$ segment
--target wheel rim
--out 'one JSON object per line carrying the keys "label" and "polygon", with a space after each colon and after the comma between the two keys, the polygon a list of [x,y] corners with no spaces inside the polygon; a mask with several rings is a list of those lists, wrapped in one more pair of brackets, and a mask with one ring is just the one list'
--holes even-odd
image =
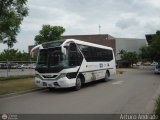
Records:
{"label": "wheel rim", "polygon": [[76,84],[76,88],[79,89],[81,88],[81,79],[79,78],[77,78]]}

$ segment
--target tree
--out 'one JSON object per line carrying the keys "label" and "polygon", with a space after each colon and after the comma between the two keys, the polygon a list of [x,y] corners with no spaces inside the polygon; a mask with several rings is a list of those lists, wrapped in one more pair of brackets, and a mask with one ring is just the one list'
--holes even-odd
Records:
{"label": "tree", "polygon": [[156,34],[153,35],[152,38],[150,45],[146,47],[141,47],[140,49],[141,53],[140,54],[141,59],[145,61],[155,61],[160,62],[160,31],[157,31]]}
{"label": "tree", "polygon": [[121,62],[124,62],[122,63],[126,65],[123,66],[129,66],[127,67],[134,66],[132,65],[138,61],[138,56],[136,52],[128,52],[124,50],[122,50],[120,51],[121,55],[120,53],[121,57]]}
{"label": "tree", "polygon": [[160,31],[157,31],[155,35],[153,35],[151,44],[148,48],[151,54],[150,53],[150,57],[153,59],[151,60],[160,61]]}
{"label": "tree", "polygon": [[23,51],[24,52],[17,51],[19,50],[11,49],[7,49],[5,50],[1,53],[0,54],[0,61],[7,61],[5,60],[14,61],[29,61],[30,59],[30,54]]}
{"label": "tree", "polygon": [[120,55],[120,58],[124,53],[125,55],[126,51],[122,49],[122,50],[119,51],[118,55]]}
{"label": "tree", "polygon": [[17,42],[16,37],[20,30],[20,25],[24,17],[28,15],[28,7],[27,9],[26,4],[27,0],[1,0],[0,3],[0,41],[1,41],[7,44],[9,48],[10,47],[13,47],[13,44]]}
{"label": "tree", "polygon": [[139,49],[140,51],[140,52],[139,56],[142,61],[146,62],[147,61],[151,61],[151,59],[152,59],[150,55],[150,51],[148,47],[147,46],[143,46]]}
{"label": "tree", "polygon": [[53,26],[47,25],[43,25],[42,28],[43,29],[39,31],[39,35],[37,35],[35,36],[35,40],[36,44],[42,44],[42,43],[51,41],[60,40],[61,39],[61,35],[65,32],[65,29],[63,27],[59,26]]}

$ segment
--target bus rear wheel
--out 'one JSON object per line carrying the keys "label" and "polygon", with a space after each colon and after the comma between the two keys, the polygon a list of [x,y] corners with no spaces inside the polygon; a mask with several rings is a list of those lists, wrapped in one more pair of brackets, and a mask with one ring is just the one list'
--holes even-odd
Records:
{"label": "bus rear wheel", "polygon": [[76,83],[74,89],[75,90],[77,91],[81,89],[82,83],[82,81],[80,77],[79,76],[76,80]]}

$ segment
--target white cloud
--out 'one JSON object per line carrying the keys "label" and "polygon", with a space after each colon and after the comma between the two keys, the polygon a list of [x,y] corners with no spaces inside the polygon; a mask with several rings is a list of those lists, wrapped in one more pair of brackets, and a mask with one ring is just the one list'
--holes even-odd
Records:
{"label": "white cloud", "polygon": [[[115,37],[131,37],[144,38],[146,33],[155,33],[160,27],[160,17],[159,13],[160,9],[160,0],[142,0],[144,1],[138,0],[87,0],[60,0],[56,1],[52,0],[28,0],[29,16],[25,18],[21,26],[21,31],[18,36],[18,42],[14,47],[18,49],[27,51],[28,44],[34,44],[34,37],[38,32],[41,28],[43,24],[58,25],[63,26],[66,30],[65,34],[71,35],[74,34],[98,34],[98,25],[101,24],[101,33],[109,34]],[[2,46],[1,49],[2,51]]]}
{"label": "white cloud", "polygon": [[130,27],[136,27],[136,25],[139,25],[138,19],[137,21],[135,18],[124,18],[120,20],[116,23],[116,26],[121,28],[122,29],[126,29]]}
{"label": "white cloud", "polygon": [[65,27],[74,26],[78,24],[80,22],[84,20],[84,18],[73,12],[69,12],[62,9],[51,7],[44,6],[40,6],[30,5],[30,11],[34,11],[34,13],[31,13],[31,17],[29,17],[25,20],[23,25],[22,26],[23,29],[27,31],[35,31],[40,30],[43,24],[58,25],[64,26]]}
{"label": "white cloud", "polygon": [[158,0],[146,0],[146,2],[154,7],[158,7],[159,9],[160,5],[160,1]]}

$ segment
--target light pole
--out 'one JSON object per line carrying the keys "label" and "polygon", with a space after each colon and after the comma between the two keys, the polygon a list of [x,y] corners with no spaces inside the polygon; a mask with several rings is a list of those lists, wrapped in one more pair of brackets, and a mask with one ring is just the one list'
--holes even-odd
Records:
{"label": "light pole", "polygon": [[101,25],[99,23],[99,34],[101,34]]}

